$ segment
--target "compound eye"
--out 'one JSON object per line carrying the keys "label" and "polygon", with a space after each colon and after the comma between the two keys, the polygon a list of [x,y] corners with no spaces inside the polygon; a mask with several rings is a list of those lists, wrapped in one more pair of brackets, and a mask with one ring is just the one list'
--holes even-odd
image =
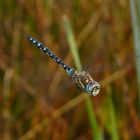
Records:
{"label": "compound eye", "polygon": [[92,95],[96,96],[99,92],[100,90],[100,85],[98,84],[94,86],[92,90]]}

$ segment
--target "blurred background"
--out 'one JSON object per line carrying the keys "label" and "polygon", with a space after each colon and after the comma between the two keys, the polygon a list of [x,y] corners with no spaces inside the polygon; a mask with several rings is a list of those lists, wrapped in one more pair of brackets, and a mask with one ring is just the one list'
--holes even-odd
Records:
{"label": "blurred background", "polygon": [[[140,17],[140,2],[131,0],[76,0],[72,1],[58,0],[0,0],[0,139],[3,140],[90,140],[136,140],[140,139],[140,74],[140,31],[139,27]],[[73,68],[78,69],[78,65],[76,62],[73,52],[77,50],[77,56],[81,63],[82,70],[88,71],[96,81],[100,82],[101,86],[101,92],[96,96],[90,96],[77,89],[73,82],[63,69],[59,67],[56,63],[25,39],[24,34],[26,33],[36,38],[47,46],[66,63]],[[76,50],[70,49],[72,45]]]}

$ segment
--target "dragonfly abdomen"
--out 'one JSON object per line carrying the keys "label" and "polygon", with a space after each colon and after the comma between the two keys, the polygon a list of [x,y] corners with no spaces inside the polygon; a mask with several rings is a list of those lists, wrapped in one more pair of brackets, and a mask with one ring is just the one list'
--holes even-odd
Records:
{"label": "dragonfly abdomen", "polygon": [[74,72],[74,69],[73,69],[66,64],[58,57],[49,49],[42,44],[44,43],[41,43],[37,40],[30,36],[27,36],[27,39],[32,43],[38,48],[44,52],[44,53],[48,55],[59,65],[70,75]]}

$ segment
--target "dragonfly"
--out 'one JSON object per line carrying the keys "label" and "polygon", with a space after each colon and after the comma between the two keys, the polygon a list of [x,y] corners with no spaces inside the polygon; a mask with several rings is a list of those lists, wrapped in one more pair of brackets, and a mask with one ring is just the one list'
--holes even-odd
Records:
{"label": "dragonfly", "polygon": [[39,49],[46,54],[57,63],[60,67],[64,69],[74,82],[83,92],[88,93],[94,96],[96,96],[100,91],[100,84],[92,78],[92,77],[88,72],[84,71],[78,71],[64,63],[61,58],[60,58],[56,55],[47,47],[42,43],[40,42],[36,39],[29,35],[26,35],[26,39]]}

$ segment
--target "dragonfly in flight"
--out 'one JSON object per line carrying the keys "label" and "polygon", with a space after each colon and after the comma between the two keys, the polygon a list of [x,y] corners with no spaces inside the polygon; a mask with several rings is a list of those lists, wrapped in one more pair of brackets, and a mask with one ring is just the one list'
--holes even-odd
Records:
{"label": "dragonfly in flight", "polygon": [[31,42],[31,43],[42,51],[46,54],[52,59],[61,67],[63,68],[72,79],[77,86],[84,92],[88,93],[94,96],[95,96],[99,93],[100,89],[100,84],[94,80],[93,79],[92,77],[88,72],[84,71],[78,71],[72,68],[66,64],[57,56],[47,47],[40,42],[36,39],[28,35],[26,35],[26,39]]}

